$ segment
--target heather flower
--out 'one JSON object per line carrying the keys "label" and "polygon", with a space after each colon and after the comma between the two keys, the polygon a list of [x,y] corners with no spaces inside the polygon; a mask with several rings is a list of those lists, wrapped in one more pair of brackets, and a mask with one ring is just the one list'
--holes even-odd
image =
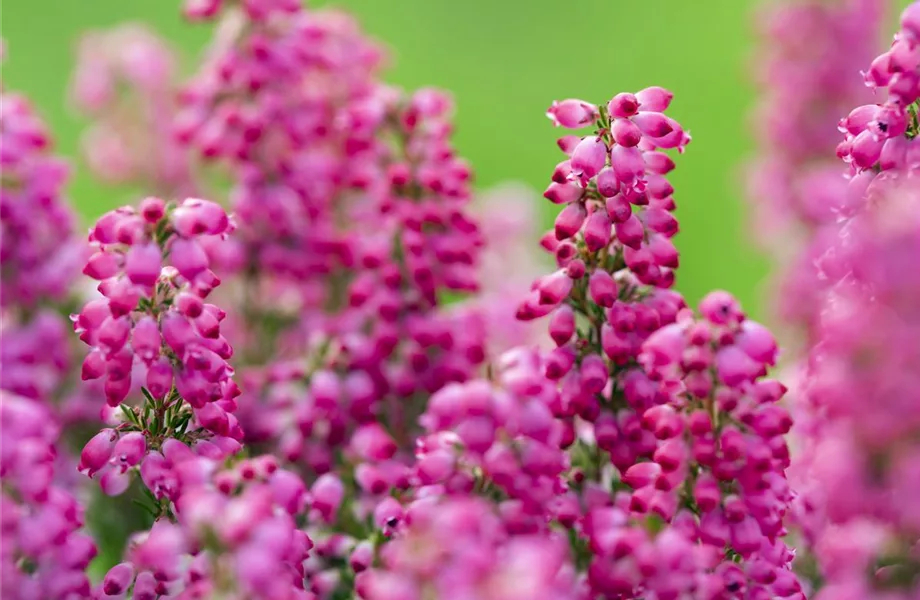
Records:
{"label": "heather flower", "polygon": [[[566,526],[582,522],[573,552],[590,552],[583,559],[591,594],[614,598],[667,597],[802,597],[800,585],[790,571],[792,552],[783,542],[785,515],[793,498],[784,474],[790,458],[784,438],[793,423],[788,413],[776,404],[785,390],[779,383],[763,379],[778,354],[775,342],[765,327],[748,320],[736,301],[725,292],[712,292],[700,305],[701,320],[695,319],[679,295],[669,290],[679,258],[671,239],[678,230],[670,184],[664,177],[675,165],[661,149],[682,148],[690,139],[679,124],[664,115],[673,97],[663,88],[649,88],[636,94],[617,94],[599,114],[595,132],[573,146],[570,159],[556,168],[547,199],[559,202],[558,185],[581,191],[568,195],[553,232],[544,237],[544,247],[555,254],[559,270],[535,281],[531,295],[519,308],[518,317],[525,320],[548,316],[550,334],[557,348],[547,355],[542,368],[547,379],[558,381],[558,393],[548,407],[569,432],[563,439],[572,462],[549,514]],[[458,399],[450,404],[458,415],[464,413]]]}
{"label": "heather flower", "polygon": [[482,500],[462,497],[454,499],[422,499],[410,505],[408,518],[398,537],[381,549],[380,566],[359,573],[354,584],[359,596],[367,600],[416,599],[431,597],[447,600],[466,598],[489,599],[560,599],[580,597],[574,571],[567,558],[567,542],[562,535],[535,535],[509,531],[491,504]]}
{"label": "heather flower", "polygon": [[16,395],[43,402],[51,399],[65,380],[70,365],[71,351],[68,343],[70,339],[66,323],[62,316],[51,311],[42,311],[25,324],[11,324],[12,319],[4,318],[0,339],[0,387]]}
{"label": "heather flower", "polygon": [[[87,385],[64,395],[75,400],[93,397],[104,426],[84,443],[77,467],[108,495],[123,494],[137,478],[151,527],[133,534],[123,555],[91,588],[84,572],[95,548],[82,534],[80,508],[60,488],[54,462],[58,425],[42,402],[57,392],[68,361],[55,325],[43,316],[3,328],[1,387],[30,398],[2,402],[3,576],[22,597],[428,600],[804,598],[784,537],[793,493],[787,484],[789,413],[778,404],[786,388],[766,376],[780,353],[773,336],[724,291],[707,295],[695,316],[672,286],[680,262],[670,150],[684,151],[691,137],[667,112],[674,95],[657,85],[596,104],[571,99],[553,103],[546,116],[572,133],[557,141],[564,154],[544,195],[561,212],[540,244],[556,261],[548,273],[516,291],[507,267],[528,227],[527,211],[504,194],[478,218],[472,206],[472,170],[453,148],[453,102],[440,90],[403,91],[380,83],[383,53],[347,15],[305,8],[295,0],[187,0],[183,10],[187,19],[218,22],[206,61],[173,101],[172,60],[163,43],[139,28],[88,37],[74,81],[75,100],[98,119],[90,136],[91,162],[111,179],[139,181],[172,197],[190,188],[203,165],[230,182],[228,208],[195,197],[172,203],[155,197],[105,213],[91,229],[83,271],[99,291],[72,317],[78,338],[90,347],[79,371]],[[899,130],[896,110],[859,109],[842,124],[850,137],[839,153],[867,169],[855,176],[846,210],[886,191],[874,168],[895,172],[910,162],[905,137],[885,147],[873,132]],[[841,522],[842,542],[823,534],[831,586],[849,585],[838,574],[879,554],[890,522]],[[863,236],[855,232],[835,255],[819,255],[819,268],[882,291],[849,255]],[[15,102],[12,122],[26,132],[15,161],[44,157],[41,130]],[[891,457],[892,497],[910,498],[915,468],[908,453]],[[59,189],[60,178],[21,171],[24,182]],[[536,320],[546,316],[545,349],[507,346],[536,343]],[[850,516],[851,503],[827,503],[827,514]],[[872,538],[852,553],[850,539],[861,531]],[[905,39],[916,39],[910,11],[904,19]],[[897,522],[920,522],[908,506]],[[483,252],[493,252],[494,274],[482,262]],[[899,54],[891,63],[901,70],[910,57]]]}
{"label": "heather flower", "polygon": [[[268,436],[279,437],[281,424],[298,420],[300,433],[286,432],[285,455],[298,456],[320,468],[331,448],[339,446],[356,424],[372,420],[385,405],[390,426],[404,454],[411,451],[414,421],[426,396],[450,382],[467,380],[486,357],[485,327],[478,312],[442,308],[445,293],[468,293],[477,289],[476,270],[481,239],[476,224],[465,210],[470,198],[468,168],[453,152],[448,142],[450,102],[439,92],[424,90],[404,99],[392,97],[370,125],[379,139],[354,158],[356,164],[371,165],[380,170],[365,174],[376,182],[375,187],[343,196],[341,209],[351,215],[351,228],[342,241],[350,256],[348,267],[334,270],[321,280],[343,291],[336,304],[324,306],[319,312],[303,311],[296,333],[301,336],[301,364],[316,364],[321,368],[296,370],[285,376],[286,365],[267,365],[262,374],[250,373],[254,383],[248,389],[272,387],[278,379],[312,387],[316,378],[342,390],[341,401],[325,402],[319,397],[301,402],[294,416],[287,407],[276,419]],[[261,394],[267,405],[278,399],[290,408],[291,391],[264,389]],[[386,141],[391,134],[404,139],[403,146],[391,146]],[[268,415],[252,415],[267,425]],[[311,274],[302,274],[305,282],[313,281]],[[381,90],[379,103],[390,96]],[[294,389],[294,398],[305,396]]]}
{"label": "heather flower", "polygon": [[[912,3],[901,15],[901,30],[895,37],[890,49],[874,60],[865,75],[866,85],[873,89],[884,102],[865,105],[852,110],[850,114],[840,120],[839,127],[845,138],[837,147],[837,156],[850,165],[851,174],[856,175],[870,170],[883,172],[889,177],[897,177],[896,171],[913,171],[915,167],[913,159],[912,142],[916,127],[912,114],[912,106],[920,96],[920,88],[917,83],[917,40],[912,33],[912,15],[916,8]],[[860,184],[861,178],[853,178],[855,183],[865,190],[865,184]]]}
{"label": "heather flower", "polygon": [[911,352],[900,336],[911,335],[910,271],[902,260],[912,252],[916,187],[911,150],[915,132],[912,82],[916,79],[915,44],[911,22],[916,6],[912,5],[901,14],[901,29],[889,50],[872,62],[864,76],[880,103],[859,105],[838,123],[845,140],[838,145],[837,155],[850,165],[848,187],[829,200],[841,208],[838,221],[822,230],[800,259],[803,266],[795,281],[797,288],[808,293],[807,304],[813,308],[807,365],[802,368],[800,450],[795,466],[801,489],[796,518],[826,584],[817,597],[907,598],[916,592],[909,574],[914,560],[911,548],[917,540],[909,515],[898,509],[913,480],[910,446],[899,441],[914,426],[909,417]]}
{"label": "heather flower", "polygon": [[300,599],[309,598],[303,587],[302,565],[313,543],[295,523],[306,507],[307,489],[296,475],[278,468],[276,461],[268,455],[240,461],[228,468],[221,468],[219,460],[193,454],[187,450],[172,453],[170,472],[175,485],[169,511],[173,519],[160,518],[149,530],[135,535],[129,543],[125,561],[111,568],[103,579],[100,591],[107,596],[121,595],[133,585],[134,597],[149,585],[153,593],[186,597],[219,596],[229,598]]}
{"label": "heather flower", "polygon": [[911,407],[916,398],[917,351],[914,340],[919,322],[915,303],[920,289],[906,262],[920,250],[920,224],[917,220],[919,191],[912,179],[903,185],[890,187],[874,206],[847,225],[845,238],[836,246],[838,261],[847,268],[847,277],[825,295],[819,327],[820,342],[812,351],[804,385],[806,406],[814,420],[804,441],[799,467],[805,480],[803,525],[828,586],[816,597],[909,598],[917,595],[916,582],[909,575],[916,560],[914,547],[920,534],[912,497],[916,490],[918,452],[915,441],[918,424]]}
{"label": "heather flower", "polygon": [[427,433],[417,440],[415,476],[420,485],[442,485],[448,492],[465,494],[480,486],[495,486],[508,498],[504,504],[517,507],[519,523],[538,528],[557,508],[558,496],[567,490],[561,475],[569,468],[569,460],[563,450],[567,432],[566,425],[554,417],[553,410],[559,404],[559,393],[552,381],[545,379],[541,372],[542,364],[537,354],[522,350],[510,351],[501,357],[497,376],[502,388],[494,388],[485,380],[449,385],[433,395],[420,421]]}
{"label": "heather flower", "polygon": [[166,43],[141,24],[125,24],[104,32],[92,32],[81,38],[71,88],[71,95],[76,108],[93,120],[83,139],[83,153],[91,172],[108,183],[140,183],[147,189],[169,196],[193,191],[189,158],[170,133],[175,111],[175,57]]}
{"label": "heather flower", "polygon": [[[373,140],[374,121],[380,110],[373,77],[382,61],[380,49],[366,39],[352,18],[339,12],[307,10],[298,3],[244,2],[242,12],[231,9],[224,13],[208,60],[198,74],[184,87],[173,129],[182,144],[206,160],[227,166],[235,185],[230,198],[240,226],[239,241],[245,249],[246,273],[261,272],[260,279],[274,278],[278,282],[246,282],[247,286],[267,287],[266,293],[277,297],[289,289],[297,299],[292,313],[320,308],[328,301],[325,277],[333,266],[351,261],[348,245],[337,236],[334,199],[343,186],[350,187],[349,177],[362,178],[351,166],[357,152]],[[196,12],[200,17],[213,17],[220,3],[213,3],[214,11]],[[265,320],[273,315],[264,307],[246,307],[250,311],[263,311]]]}
{"label": "heather flower", "polygon": [[[337,445],[344,426],[366,418],[383,398],[414,398],[439,388],[444,382],[467,377],[484,358],[484,324],[478,314],[441,311],[444,294],[475,291],[478,250],[482,243],[475,222],[468,213],[470,171],[449,146],[451,103],[447,95],[431,89],[405,95],[376,81],[383,55],[349,17],[338,12],[306,10],[298,5],[253,2],[241,12],[225,11],[211,59],[182,93],[183,110],[176,124],[180,138],[204,157],[228,167],[236,184],[230,197],[239,226],[236,237],[243,250],[240,312],[246,319],[239,327],[243,360],[265,367],[262,373],[250,372],[253,393],[268,399],[274,395],[259,382],[275,379],[268,358],[322,365],[342,379],[355,381],[361,392],[353,410],[301,409],[299,419],[317,419],[316,426],[301,424],[306,437],[329,437],[316,443]],[[310,455],[291,432],[286,443],[290,453]],[[215,16],[209,9],[198,16]],[[278,419],[292,422],[291,414]]]}
{"label": "heather flower", "polygon": [[[753,167],[751,176],[753,203],[758,226],[757,233],[767,241],[790,226],[809,229],[834,220],[833,205],[822,200],[838,195],[845,182],[840,176],[832,151],[839,140],[829,124],[837,121],[854,106],[870,101],[872,96],[855,75],[858,65],[867,63],[877,50],[881,21],[885,17],[887,2],[860,0],[846,0],[838,3],[814,2],[781,2],[762,7],[758,20],[764,51],[757,54],[757,73],[762,86],[763,96],[756,113],[756,129],[762,154]],[[834,191],[823,191],[831,185]]]}
{"label": "heather flower", "polygon": [[[202,235],[217,236],[228,234],[231,224],[222,207],[206,200],[188,199],[171,208],[158,198],[146,198],[139,212],[128,206],[106,213],[89,233],[94,252],[83,272],[99,281],[100,298],[89,301],[80,313],[73,316],[75,331],[92,349],[83,362],[82,379],[103,379],[105,400],[110,407],[119,406],[128,396],[137,367],[147,371],[142,386],[145,402],[138,408],[122,404],[123,423],[109,433],[115,454],[103,470],[84,465],[89,473],[101,470],[101,483],[109,493],[120,493],[127,485],[126,471],[143,460],[147,449],[155,450],[172,437],[226,454],[238,450],[242,432],[233,414],[239,389],[232,380],[233,370],[227,362],[233,350],[219,331],[224,312],[216,306],[202,301],[218,283],[198,240]],[[127,447],[128,438],[137,446]]]}
{"label": "heather flower", "polygon": [[46,301],[60,301],[65,299],[83,258],[81,245],[73,238],[74,215],[62,196],[69,169],[61,160],[51,155],[52,141],[44,125],[25,98],[3,91],[0,106],[0,162],[3,172],[0,196],[0,262],[2,266],[2,284],[0,288],[0,306],[6,309],[14,305],[25,308]]}
{"label": "heather flower", "polygon": [[[823,284],[814,264],[834,240],[840,221],[852,215],[856,203],[832,150],[840,140],[829,124],[838,121],[854,107],[873,101],[873,93],[860,82],[857,65],[866,65],[877,50],[880,26],[890,3],[873,0],[847,0],[840,2],[783,2],[764,6],[759,20],[764,48],[756,55],[757,71],[763,94],[755,114],[759,155],[750,168],[749,189],[757,238],[777,257],[781,270],[774,300],[783,319],[805,329],[801,332],[788,332],[807,346],[812,343]],[[867,105],[859,113],[868,124],[872,105]],[[856,123],[852,118],[843,120],[852,128]]]}
{"label": "heather flower", "polygon": [[40,403],[2,390],[0,406],[0,474],[3,484],[0,500],[2,523],[0,530],[0,573],[2,577],[4,596],[16,600],[47,598],[51,600],[90,597],[90,583],[84,571],[96,554],[95,543],[83,530],[83,511],[78,499],[56,483],[56,445],[60,431],[48,409]]}

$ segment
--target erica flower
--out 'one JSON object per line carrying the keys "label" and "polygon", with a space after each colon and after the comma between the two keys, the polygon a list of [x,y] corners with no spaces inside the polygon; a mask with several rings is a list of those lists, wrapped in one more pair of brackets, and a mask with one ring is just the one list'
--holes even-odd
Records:
{"label": "erica flower", "polygon": [[78,110],[94,119],[83,137],[83,152],[92,171],[103,180],[118,183],[132,182],[165,195],[193,192],[189,158],[171,135],[171,124],[175,111],[175,57],[166,43],[142,25],[127,24],[102,32],[90,32],[81,41],[71,87],[72,99]]}
{"label": "erica flower", "polygon": [[[556,346],[542,365],[545,377],[559,384],[547,407],[567,432],[562,443],[571,458],[571,470],[562,478],[549,514],[563,523],[584,523],[579,533],[591,556],[584,561],[591,594],[614,598],[676,597],[690,593],[702,598],[747,597],[802,597],[801,587],[789,568],[793,552],[783,543],[784,521],[792,496],[784,473],[790,459],[785,440],[793,421],[777,403],[786,388],[763,377],[776,360],[777,346],[767,328],[748,320],[735,299],[723,292],[712,292],[700,305],[701,320],[696,320],[679,295],[669,290],[679,256],[670,238],[677,232],[672,188],[664,177],[675,165],[661,149],[681,148],[690,140],[679,124],[663,115],[672,95],[662,88],[649,88],[636,94],[617,94],[599,114],[595,134],[559,144],[572,157],[557,166],[546,198],[567,203],[542,244],[556,255],[559,270],[538,280],[517,314],[522,320],[549,316],[549,333]],[[454,424],[459,448],[465,447],[461,426]],[[450,407],[462,415],[460,394]],[[475,415],[489,415],[480,405]],[[536,424],[534,412],[525,422]]]}
{"label": "erica flower", "polygon": [[[108,434],[116,454],[101,481],[115,494],[128,485],[117,475],[141,461],[147,445],[156,450],[166,439],[176,436],[189,443],[200,439],[193,426],[225,440],[221,444],[223,451],[235,451],[242,433],[233,414],[238,391],[228,362],[233,350],[219,332],[224,311],[203,300],[219,283],[198,240],[203,235],[219,236],[230,232],[230,221],[221,206],[205,200],[188,199],[173,208],[157,198],[146,198],[138,211],[126,206],[105,214],[90,232],[90,241],[94,249],[83,272],[100,283],[101,298],[90,301],[72,320],[81,340],[93,348],[83,362],[82,379],[103,379],[106,402],[117,407],[130,392],[136,364],[147,371],[143,386],[145,400],[142,408],[123,407],[126,422]],[[139,449],[126,450],[133,459],[119,458],[118,445],[125,446],[130,433],[118,439],[125,431],[144,431],[145,440],[136,437]]]}
{"label": "erica flower", "polygon": [[0,261],[3,271],[0,300],[4,309],[13,305],[32,306],[43,300],[59,301],[65,298],[83,260],[82,247],[73,236],[74,216],[70,208],[63,200],[63,188],[68,175],[68,167],[50,153],[52,141],[44,125],[25,98],[3,91],[0,112],[0,144],[3,148],[0,160],[4,174],[0,188]]}
{"label": "erica flower", "polygon": [[196,456],[186,448],[172,455],[171,470],[178,492],[171,497],[174,520],[160,519],[148,530],[130,539],[125,561],[111,568],[101,583],[101,592],[108,596],[119,596],[133,585],[135,598],[141,590],[156,595],[167,593],[189,596],[224,596],[230,598],[307,598],[300,567],[312,545],[305,533],[297,528],[295,519],[305,508],[306,488],[296,475],[280,469],[272,457],[262,456],[241,461],[229,468],[222,468],[214,458]]}
{"label": "erica flower", "polygon": [[60,430],[55,423],[53,414],[40,403],[3,391],[0,406],[1,439],[0,446],[0,476],[3,482],[3,490],[0,499],[2,510],[0,569],[2,576],[4,596],[17,600],[33,598],[48,598],[52,600],[90,597],[90,583],[84,571],[96,554],[95,543],[83,530],[83,508],[76,498],[55,482],[56,443]]}
{"label": "erica flower", "polygon": [[920,228],[917,220],[919,191],[913,182],[890,188],[877,205],[848,225],[846,243],[837,246],[840,258],[849,268],[847,278],[825,296],[820,324],[820,343],[813,349],[803,390],[810,412],[817,421],[804,440],[800,466],[805,471],[809,485],[804,491],[810,511],[803,522],[828,585],[817,597],[826,598],[857,594],[865,598],[909,598],[917,589],[913,579],[898,579],[913,564],[919,524],[910,498],[918,481],[916,435],[918,424],[911,406],[917,400],[916,379],[918,355],[913,339],[920,321],[915,305],[920,289],[905,261],[920,249]]}

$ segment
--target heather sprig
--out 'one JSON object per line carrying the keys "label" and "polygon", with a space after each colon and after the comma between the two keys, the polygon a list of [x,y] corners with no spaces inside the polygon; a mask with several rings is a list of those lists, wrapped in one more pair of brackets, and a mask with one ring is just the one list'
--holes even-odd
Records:
{"label": "heather sprig", "polygon": [[[204,300],[220,281],[209,268],[208,257],[198,241],[205,236],[223,236],[233,229],[230,219],[220,206],[207,200],[188,199],[172,206],[153,196],[142,200],[139,211],[127,206],[106,213],[91,230],[89,238],[94,251],[83,270],[86,275],[99,281],[100,298],[89,301],[73,318],[75,331],[92,350],[83,361],[82,379],[103,379],[106,404],[121,409],[118,426],[101,431],[84,447],[80,468],[91,476],[99,472],[104,490],[111,494],[121,493],[128,486],[127,470],[142,463],[151,451],[159,450],[166,440],[179,440],[210,456],[227,456],[239,450],[242,431],[234,415],[239,390],[232,378],[234,371],[227,361],[233,350],[219,330],[224,311]],[[142,380],[140,405],[124,404],[135,378]]]}
{"label": "heather sprig", "polygon": [[753,117],[758,154],[749,166],[747,182],[751,216],[751,231],[779,267],[772,295],[787,343],[801,346],[802,353],[815,341],[813,330],[819,318],[821,276],[814,267],[835,235],[841,221],[852,214],[854,199],[834,153],[840,134],[830,126],[856,106],[877,100],[878,96],[861,81],[858,65],[867,64],[880,48],[880,28],[892,3],[885,0],[842,0],[834,3],[821,0],[765,2],[756,15],[761,42],[751,60],[761,92]]}
{"label": "heather sprig", "polygon": [[17,306],[19,311],[28,311],[43,303],[65,301],[83,258],[81,247],[74,235],[75,217],[63,197],[63,188],[70,169],[61,159],[51,154],[52,141],[43,123],[27,99],[4,90],[0,95],[0,164],[3,172],[0,178],[0,258],[2,265],[0,276],[0,305],[7,313]]}
{"label": "heather sprig", "polygon": [[828,238],[816,266],[821,276],[819,318],[803,381],[801,452],[795,465],[802,483],[798,521],[824,584],[815,598],[911,598],[918,591],[916,549],[918,534],[907,498],[916,484],[916,426],[911,405],[916,401],[915,374],[916,283],[907,262],[918,252],[916,163],[912,158],[916,140],[917,80],[920,52],[917,22],[920,4],[912,3],[901,13],[901,27],[890,49],[874,60],[863,76],[881,102],[856,108],[839,123],[845,140],[838,145],[838,155],[850,168],[849,200],[852,210],[839,225],[835,236]]}
{"label": "heather sprig", "polygon": [[95,176],[108,183],[131,183],[153,193],[169,196],[194,193],[197,185],[192,176],[195,166],[172,134],[172,123],[177,109],[175,95],[177,58],[167,42],[141,24],[124,24],[106,31],[90,32],[81,39],[71,85],[71,99],[76,109],[91,119],[90,125],[83,134],[82,151],[88,167]]}
{"label": "heather sprig", "polygon": [[57,447],[60,429],[47,405],[0,390],[0,476],[2,480],[0,532],[0,574],[4,595],[14,600],[45,599],[90,598],[90,583],[85,570],[96,554],[95,542],[82,528],[84,524],[83,508],[78,498],[57,480],[61,473]]}
{"label": "heather sprig", "polygon": [[584,543],[591,555],[582,561],[592,593],[612,597],[675,597],[690,593],[702,598],[741,597],[802,597],[800,585],[789,569],[793,554],[783,543],[785,515],[792,497],[784,474],[790,457],[784,439],[792,424],[789,414],[775,404],[785,390],[781,384],[761,379],[776,360],[777,345],[765,327],[748,320],[736,301],[725,292],[712,292],[700,305],[701,320],[694,319],[679,294],[669,291],[679,256],[671,240],[678,230],[672,189],[665,176],[675,165],[663,149],[683,148],[690,140],[679,124],[663,114],[673,97],[666,89],[652,87],[633,94],[618,94],[604,107],[572,99],[552,105],[547,115],[558,125],[575,128],[594,124],[594,134],[560,139],[560,147],[571,157],[558,165],[545,197],[564,206],[543,246],[555,253],[559,270],[536,281],[530,298],[518,310],[519,319],[549,316],[549,332],[557,347],[548,355],[543,373],[560,383],[554,413],[574,431],[565,444],[571,447],[570,500],[565,503],[566,521],[581,523],[572,542],[576,556]]}

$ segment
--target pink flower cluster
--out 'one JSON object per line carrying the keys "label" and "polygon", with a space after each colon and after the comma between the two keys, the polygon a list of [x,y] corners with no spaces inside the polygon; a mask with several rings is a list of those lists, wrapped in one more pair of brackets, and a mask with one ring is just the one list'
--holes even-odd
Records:
{"label": "pink flower cluster", "polygon": [[4,318],[0,343],[0,363],[3,367],[0,377],[0,388],[22,397],[43,401],[53,397],[68,374],[71,360],[69,343],[70,337],[66,323],[59,314],[52,311],[44,311],[35,315],[30,321],[20,324],[11,324]]}
{"label": "pink flower cluster", "polygon": [[79,111],[95,118],[83,139],[83,153],[89,168],[100,179],[112,183],[138,183],[151,192],[164,195],[193,192],[190,162],[171,132],[176,109],[174,95],[176,59],[168,46],[155,34],[140,24],[127,24],[105,32],[89,33],[81,40],[71,90],[74,104]]}
{"label": "pink flower cluster", "polygon": [[62,199],[62,189],[68,174],[67,165],[49,153],[52,143],[44,125],[25,98],[4,91],[0,96],[0,164],[3,172],[0,199],[0,257],[3,265],[0,289],[0,305],[5,310],[12,306],[31,307],[43,301],[59,301],[65,298],[74,279],[74,273],[83,259],[80,247],[73,238],[74,217],[70,208]]}
{"label": "pink flower cluster", "polygon": [[359,563],[355,586],[360,597],[369,600],[419,600],[429,597],[450,600],[473,598],[484,600],[571,600],[582,597],[574,570],[567,560],[568,541],[561,532],[548,536],[509,531],[493,505],[485,500],[469,497],[439,499],[433,496],[419,499],[408,506],[399,537],[382,548],[379,566],[370,569]]}
{"label": "pink flower cluster", "polygon": [[[678,254],[670,239],[678,231],[677,222],[671,213],[674,209],[673,188],[665,177],[674,167],[674,162],[660,149],[683,148],[691,138],[678,123],[664,114],[672,99],[672,93],[660,87],[651,87],[634,94],[618,94],[603,108],[577,100],[558,101],[546,112],[557,126],[576,129],[597,123],[599,128],[594,134],[583,137],[571,135],[559,139],[559,147],[570,157],[557,165],[550,185],[543,195],[552,202],[565,205],[555,222],[555,238],[545,238],[544,242],[554,253],[563,268],[572,260],[577,269],[578,261],[576,249],[569,239],[582,230],[585,247],[592,253],[608,248],[612,243],[640,283],[667,288],[673,281],[673,269],[678,265]],[[533,294],[537,304],[551,308],[568,293],[566,281],[572,279],[560,271],[542,281]],[[530,310],[536,315],[544,311]]]}
{"label": "pink flower cluster", "polygon": [[914,341],[920,321],[917,309],[918,280],[905,267],[920,249],[920,189],[915,182],[890,188],[876,207],[848,226],[846,247],[838,248],[850,267],[848,278],[826,296],[820,327],[821,343],[813,349],[805,392],[816,421],[806,441],[808,486],[803,488],[808,504],[807,532],[828,584],[817,598],[914,598],[918,588],[915,580],[916,544],[920,537],[914,497],[920,478],[920,451],[915,440],[920,427],[916,419],[918,354]]}
{"label": "pink flower cluster", "polygon": [[917,300],[920,289],[909,263],[920,251],[920,210],[916,162],[917,102],[920,97],[920,4],[914,2],[901,13],[901,28],[889,50],[874,60],[865,74],[866,84],[883,97],[881,103],[860,106],[839,122],[845,138],[838,147],[838,156],[848,163],[851,176],[846,200],[851,208],[816,264],[823,281],[819,290],[820,311],[803,386],[804,397],[802,454],[797,465],[802,474],[802,529],[825,583],[816,598],[913,599],[920,589],[916,577],[918,531],[912,496],[919,485],[915,421],[917,354],[913,340],[918,325]]}
{"label": "pink flower cluster", "polygon": [[0,572],[4,597],[13,600],[89,598],[90,583],[85,570],[96,554],[95,544],[90,536],[81,531],[84,521],[83,509],[72,493],[55,481],[59,472],[56,447],[60,431],[51,412],[42,403],[0,390],[0,475],[3,483],[0,495]]}
{"label": "pink flower cluster", "polygon": [[808,0],[778,2],[763,6],[757,17],[763,46],[753,58],[763,92],[754,117],[761,153],[752,170],[752,208],[758,219],[757,231],[768,241],[779,241],[775,234],[801,228],[809,230],[833,220],[833,198],[840,195],[844,181],[830,151],[839,142],[837,132],[827,124],[838,119],[854,105],[872,99],[857,75],[861,66],[877,52],[881,22],[885,15],[888,2],[875,0],[846,0],[834,3]]}
{"label": "pink flower cluster", "polygon": [[836,3],[819,0],[793,0],[765,3],[757,17],[762,42],[753,58],[762,95],[754,115],[759,155],[750,167],[748,184],[754,234],[781,266],[778,282],[772,295],[782,321],[806,329],[801,336],[787,325],[786,332],[808,346],[818,317],[820,280],[814,265],[836,235],[839,220],[850,211],[846,181],[832,152],[840,137],[831,125],[855,105],[871,101],[873,93],[862,84],[858,71],[879,50],[880,28],[891,3],[886,0],[842,0]]}
{"label": "pink flower cluster", "polygon": [[80,467],[90,475],[102,471],[102,483],[108,494],[122,493],[129,483],[126,471],[143,461],[149,449],[157,450],[166,439],[176,438],[188,443],[208,444],[218,456],[235,453],[243,433],[234,415],[239,389],[232,379],[233,369],[227,361],[234,352],[219,330],[224,311],[204,300],[220,282],[209,268],[208,257],[198,240],[203,236],[222,236],[233,229],[224,208],[207,200],[187,199],[173,207],[157,197],[143,199],[139,211],[126,206],[102,215],[88,236],[94,249],[83,272],[100,283],[98,289],[103,297],[89,301],[73,320],[80,339],[92,348],[82,364],[82,379],[103,379],[106,403],[116,408],[129,396],[136,367],[144,371],[144,401],[141,407],[122,406],[125,421],[116,428],[103,430],[84,448]]}
{"label": "pink flower cluster", "polygon": [[867,183],[874,179],[872,171],[887,173],[885,179],[896,178],[899,171],[911,171],[915,169],[916,144],[912,140],[917,126],[913,108],[920,95],[918,76],[920,69],[920,7],[914,2],[901,14],[901,30],[895,38],[890,49],[876,58],[865,74],[866,85],[886,95],[883,103],[863,105],[852,110],[839,124],[846,138],[837,146],[837,156],[850,165],[852,174],[864,176],[853,178],[853,185],[865,189]]}
{"label": "pink flower cluster", "polygon": [[295,520],[306,507],[306,488],[298,476],[280,468],[272,456],[240,460],[228,468],[222,468],[219,461],[195,455],[184,443],[168,439],[162,453],[170,463],[169,476],[173,483],[170,510],[174,520],[157,520],[149,531],[140,533],[130,540],[125,561],[112,567],[99,585],[97,598],[123,598],[130,589],[133,598],[209,598],[305,600],[313,597],[303,589],[303,562],[312,544]]}
{"label": "pink flower cluster", "polygon": [[[350,16],[335,12],[308,11],[295,2],[248,2],[242,12],[231,9],[220,23],[210,57],[196,77],[185,86],[180,95],[181,108],[174,127],[178,140],[208,161],[221,163],[230,168],[235,186],[230,198],[241,228],[238,236],[246,248],[245,259],[266,276],[289,280],[299,300],[296,310],[309,311],[330,302],[324,276],[339,264],[352,262],[347,240],[341,240],[335,222],[343,217],[341,191],[371,183],[377,160],[373,154],[362,160],[356,155],[375,145],[375,126],[384,108],[372,93],[377,87],[373,77],[382,58],[379,49],[368,41]],[[188,10],[200,17],[212,17],[213,10],[200,11],[189,5]]]}
{"label": "pink flower cluster", "polygon": [[73,466],[64,450],[63,428],[69,403],[59,404],[72,388],[71,351],[64,308],[84,255],[72,236],[73,214],[61,196],[68,168],[49,152],[52,144],[44,125],[24,98],[4,92],[0,96],[0,290],[0,480],[0,593],[13,600],[89,598],[91,583],[85,571],[97,553],[95,541],[83,530],[84,514],[79,495],[71,487]]}
{"label": "pink flower cluster", "polygon": [[559,412],[560,397],[555,384],[543,377],[540,356],[531,351],[516,348],[501,356],[496,376],[501,387],[494,387],[490,382],[479,380],[461,384],[450,384],[433,395],[420,421],[427,433],[416,441],[416,462],[413,468],[414,479],[423,486],[437,486],[448,494],[469,495],[478,487],[499,489],[505,499],[498,506],[506,527],[522,531],[538,532],[544,530],[547,519],[556,519],[571,526],[572,497],[566,495],[567,488],[563,476],[571,467],[570,460],[564,449],[572,443],[575,435],[571,425],[556,418],[554,411]]}
{"label": "pink flower cluster", "polygon": [[556,168],[547,198],[567,203],[543,245],[555,253],[560,270],[537,281],[518,314],[523,320],[548,315],[550,335],[558,347],[546,359],[545,376],[560,383],[555,415],[571,424],[570,455],[576,468],[565,516],[591,552],[586,579],[592,594],[610,598],[657,597],[803,597],[799,583],[789,569],[793,553],[782,542],[791,494],[784,474],[790,458],[784,438],[793,423],[788,413],[776,404],[785,390],[781,384],[762,378],[776,359],[777,347],[768,330],[747,319],[731,295],[712,292],[699,307],[704,320],[696,321],[679,295],[669,290],[679,256],[670,239],[677,231],[672,188],[664,177],[675,165],[660,149],[682,148],[690,139],[678,124],[664,115],[672,94],[658,87],[636,93],[616,95],[605,108],[572,99],[552,106],[548,115],[558,124],[571,127],[595,125],[594,135],[559,141],[570,157]]}

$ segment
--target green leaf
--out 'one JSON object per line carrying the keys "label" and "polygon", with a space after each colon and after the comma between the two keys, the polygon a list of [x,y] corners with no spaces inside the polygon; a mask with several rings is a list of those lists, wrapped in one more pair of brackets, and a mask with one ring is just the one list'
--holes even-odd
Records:
{"label": "green leaf", "polygon": [[123,413],[128,420],[129,421],[136,426],[140,427],[140,422],[139,424],[138,418],[133,409],[125,404],[121,404],[120,407]]}
{"label": "green leaf", "polygon": [[144,396],[146,401],[154,405],[158,402],[157,401],[145,386],[141,386],[141,391]]}

